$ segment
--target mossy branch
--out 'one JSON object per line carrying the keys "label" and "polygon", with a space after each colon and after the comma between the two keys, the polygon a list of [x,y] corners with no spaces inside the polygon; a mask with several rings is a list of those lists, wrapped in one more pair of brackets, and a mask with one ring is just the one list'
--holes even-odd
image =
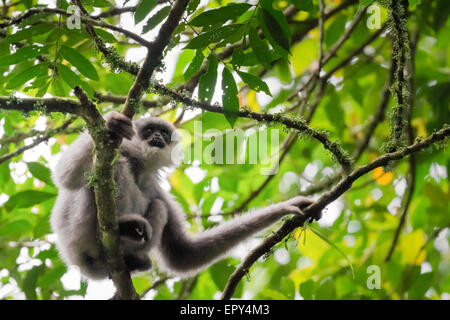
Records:
{"label": "mossy branch", "polygon": [[93,173],[95,178],[94,189],[96,200],[100,239],[111,277],[117,289],[115,297],[119,299],[136,299],[137,295],[132,284],[130,274],[126,270],[122,255],[120,251],[120,246],[114,192],[114,183],[112,165],[115,154],[113,146],[113,141],[108,133],[104,119],[94,104],[78,86],[73,90],[79,100],[64,98],[18,98],[13,96],[7,97],[0,96],[0,109],[9,110],[18,110],[23,112],[40,111],[44,110],[48,113],[56,112],[73,114],[82,117],[86,123],[94,144]]}
{"label": "mossy branch", "polygon": [[97,110],[95,105],[79,87],[75,87],[74,92],[81,104],[83,111],[83,116],[87,125],[88,131],[92,138],[94,146],[93,159],[93,176],[95,177],[93,185],[97,210],[98,230],[103,253],[110,276],[113,281],[116,288],[115,298],[120,299],[135,299],[138,297],[132,283],[130,274],[127,270],[120,245],[119,228],[118,224],[116,200],[114,195],[115,187],[113,165],[115,154],[112,150],[115,150],[115,141],[111,137],[106,127],[106,124],[102,116]]}
{"label": "mossy branch", "polygon": [[391,0],[389,6],[389,23],[392,40],[392,50],[394,77],[392,82],[391,89],[397,103],[391,115],[391,127],[390,140],[385,144],[384,149],[388,152],[394,151],[401,147],[405,146],[406,142],[406,126],[405,115],[406,105],[411,93],[408,83],[410,75],[406,72],[406,68],[411,58],[411,52],[408,29],[407,23],[408,7],[409,7],[408,0]]}
{"label": "mossy branch", "polygon": [[378,167],[387,165],[389,162],[401,159],[409,155],[420,151],[436,143],[441,143],[449,139],[450,135],[450,126],[446,125],[440,130],[434,133],[425,139],[403,148],[395,152],[385,154],[379,157],[368,164],[355,169],[351,174],[341,179],[337,185],[323,195],[306,209],[302,209],[306,216],[297,216],[285,222],[280,229],[265,238],[261,244],[251,251],[229,278],[222,295],[221,299],[227,300],[231,298],[238,284],[248,271],[253,264],[261,257],[271,250],[273,246],[280,242],[287,236],[297,228],[300,227],[313,216],[314,216],[328,205],[350,189],[352,185],[357,179]]}
{"label": "mossy branch", "polygon": [[[328,133],[309,127],[304,119],[296,117],[290,117],[280,114],[257,113],[246,109],[239,111],[238,115],[239,117],[251,119],[271,125],[281,124],[290,129],[296,129],[299,134],[305,135],[313,138],[321,142],[325,149],[329,151],[343,168],[344,172],[349,172],[351,169],[353,161],[346,151],[336,142],[329,139]],[[186,106],[197,108],[207,111],[217,113],[224,113],[224,109],[220,106],[203,103],[189,97],[176,92],[162,85],[156,83],[152,86],[158,94],[169,97],[173,100],[183,104]]]}

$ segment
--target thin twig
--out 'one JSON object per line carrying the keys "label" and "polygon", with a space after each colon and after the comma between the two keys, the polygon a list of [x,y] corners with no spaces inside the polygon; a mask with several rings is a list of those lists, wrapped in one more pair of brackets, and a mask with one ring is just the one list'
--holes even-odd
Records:
{"label": "thin twig", "polygon": [[145,290],[140,294],[139,299],[142,300],[150,291],[155,289],[165,283],[171,277],[167,276],[164,276],[153,282],[151,286]]}
{"label": "thin twig", "polygon": [[66,120],[62,125],[54,129],[49,130],[44,133],[40,136],[38,137],[30,144],[17,149],[16,151],[9,153],[0,157],[0,164],[4,162],[21,154],[27,150],[31,149],[42,143],[47,141],[52,137],[57,134],[63,132],[74,120],[74,118],[69,118],[71,119]]}
{"label": "thin twig", "polygon": [[[325,149],[331,152],[335,156],[337,160],[345,170],[351,167],[351,161],[347,156],[339,144],[329,139],[325,133],[315,130],[308,126],[304,120],[287,117],[280,114],[276,114],[258,113],[247,110],[243,110],[238,113],[238,117],[256,120],[259,122],[263,122],[275,124],[278,123],[283,125],[291,129],[296,129],[299,133],[303,133],[321,142]],[[191,98],[182,95],[160,84],[155,84],[154,88],[157,93],[169,97],[175,101],[182,103],[188,106],[215,113],[224,113],[223,107],[200,102]]]}
{"label": "thin twig", "polygon": [[[114,31],[121,33],[130,38],[134,40],[138,43],[146,47],[150,47],[153,43],[148,41],[136,34],[130,31],[117,26],[111,25],[103,21],[101,22],[91,18],[89,16],[86,11],[86,14],[80,16],[81,21],[87,24],[105,28]],[[3,23],[0,23],[0,28],[8,27],[9,26],[18,24],[27,18],[36,14],[43,13],[53,13],[65,16],[71,16],[72,14],[62,9],[56,8],[31,8],[26,11],[22,14]],[[79,3],[77,4],[80,8]]]}
{"label": "thin twig", "polygon": [[135,105],[140,99],[144,91],[148,89],[149,85],[149,81],[155,69],[161,62],[163,52],[171,40],[171,36],[183,15],[190,0],[177,0],[173,5],[171,10],[166,20],[162,26],[155,40],[148,49],[148,52],[142,67],[141,67],[134,83],[130,89],[124,107],[123,114],[130,118],[132,118],[135,112]]}

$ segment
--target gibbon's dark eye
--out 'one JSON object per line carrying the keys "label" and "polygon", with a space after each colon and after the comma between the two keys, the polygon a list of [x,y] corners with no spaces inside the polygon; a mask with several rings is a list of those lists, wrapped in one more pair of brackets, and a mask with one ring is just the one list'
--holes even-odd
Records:
{"label": "gibbon's dark eye", "polygon": [[164,139],[168,142],[169,142],[169,133],[166,131],[161,131],[161,133]]}

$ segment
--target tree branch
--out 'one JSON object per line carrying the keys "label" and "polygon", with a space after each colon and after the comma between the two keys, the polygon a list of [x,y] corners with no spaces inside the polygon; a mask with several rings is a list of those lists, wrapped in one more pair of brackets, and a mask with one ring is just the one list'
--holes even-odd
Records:
{"label": "tree branch", "polygon": [[149,85],[149,81],[155,69],[161,62],[163,50],[167,47],[171,39],[171,36],[178,24],[190,0],[177,0],[173,5],[168,17],[162,26],[155,40],[148,49],[148,53],[133,85],[130,89],[124,107],[123,114],[130,118],[132,118],[135,112],[135,103],[139,101],[144,91],[148,89]]}
{"label": "tree branch", "polygon": [[132,283],[130,274],[127,270],[123,257],[123,253],[120,244],[116,202],[114,194],[115,183],[114,181],[113,160],[115,156],[114,147],[114,142],[106,128],[106,124],[102,116],[95,107],[95,105],[79,87],[75,87],[74,92],[81,104],[83,109],[83,116],[87,124],[88,131],[92,138],[94,146],[93,165],[93,186],[97,211],[98,228],[100,240],[109,274],[117,290],[114,297],[117,299],[133,299],[138,298]]}
{"label": "tree branch", "polygon": [[[392,243],[388,252],[385,258],[386,263],[390,260],[398,241],[402,229],[405,223],[411,201],[415,190],[416,172],[416,162],[415,155],[411,154],[409,157],[409,173],[407,178],[408,190],[407,196],[403,203],[402,212],[398,226],[396,229]],[[407,133],[408,143],[411,144],[414,138],[411,123],[412,115],[412,111],[414,103],[414,83],[415,61],[415,56],[419,33],[416,31],[414,38],[410,43],[411,51],[411,58],[409,61],[409,86],[411,93],[407,102],[406,118],[407,120]]]}
{"label": "tree branch", "polygon": [[[94,96],[97,100],[98,103],[102,103],[109,102],[115,104],[124,104],[126,101],[127,96],[121,96],[110,94],[111,93],[104,94],[100,92],[96,91],[95,93],[94,91]],[[145,100],[144,100],[140,102],[145,108],[149,109],[158,107],[168,103],[168,101]]]}
{"label": "tree branch", "polygon": [[[137,7],[138,6],[129,6],[127,7],[115,7],[106,11],[100,13],[96,15],[91,15],[91,18],[96,19],[107,18],[125,13],[134,13]],[[168,0],[158,0],[158,4],[168,3]]]}
{"label": "tree branch", "polygon": [[108,133],[104,119],[93,103],[79,87],[75,87],[74,92],[79,101],[63,98],[28,98],[24,99],[13,97],[0,97],[0,109],[11,110],[17,110],[25,112],[37,111],[71,113],[83,117],[87,125],[88,130],[93,140],[95,150],[93,160],[94,167],[93,171],[94,189],[100,238],[107,267],[117,290],[115,297],[119,299],[135,299],[137,295],[132,284],[130,275],[126,268],[120,248],[114,193],[114,183],[112,165],[115,154],[112,145],[113,141]]}
{"label": "tree branch", "polygon": [[434,143],[442,141],[450,136],[450,126],[445,126],[444,128],[432,134],[428,138],[395,152],[385,154],[379,157],[368,164],[355,169],[351,174],[344,178],[332,189],[324,194],[315,202],[307,208],[303,210],[306,216],[296,216],[285,222],[279,230],[269,236],[247,256],[230,277],[226,285],[221,298],[225,300],[230,299],[237,285],[244,275],[248,272],[250,268],[261,256],[270,251],[270,249],[298,227],[302,226],[311,216],[314,216],[341,195],[350,189],[354,181],[376,168],[385,165],[394,160],[398,160],[413,153],[421,151]]}
{"label": "tree branch", "polygon": [[[146,47],[148,47],[153,44],[136,34],[130,31],[117,26],[111,25],[103,21],[101,22],[94,19],[87,15],[80,15],[80,20],[87,24],[105,28],[114,31],[121,33],[130,38],[134,40],[138,43]],[[36,14],[43,13],[52,13],[59,14],[65,16],[72,16],[72,14],[62,9],[56,8],[40,8],[31,8],[26,11],[22,14],[3,23],[0,23],[0,28],[8,27],[9,26],[18,24],[27,18]],[[80,7],[78,3],[77,6]]]}
{"label": "tree branch", "polygon": [[[275,125],[276,124],[282,124],[288,128],[298,130],[299,133],[305,134],[321,142],[325,149],[331,152],[331,153],[341,165],[345,171],[351,167],[352,163],[350,158],[337,142],[330,141],[326,133],[313,129],[307,125],[305,121],[299,118],[292,118],[284,116],[280,114],[275,114],[259,113],[246,110],[241,110],[238,114],[239,117],[251,119]],[[195,108],[199,108],[206,111],[223,114],[224,110],[223,107],[203,103],[182,95],[160,84],[155,84],[154,88],[156,92],[162,95],[167,96],[176,101]]]}
{"label": "tree branch", "polygon": [[[305,27],[294,33],[291,38],[291,43],[294,44],[299,42],[313,29],[318,26],[318,19],[311,19],[311,20],[300,22],[305,25]],[[188,82],[178,87],[177,90],[178,91],[185,89],[192,92],[198,84],[201,76],[206,72],[208,65],[209,64],[205,61],[202,65],[199,71],[194,75],[191,78]],[[328,21],[327,20],[348,7],[359,2],[356,0],[348,0],[329,11],[324,13],[324,21]],[[230,57],[233,53],[235,49],[243,46],[243,42],[241,41],[229,46],[217,54],[218,60],[224,60]],[[285,14],[288,18],[292,18],[295,15],[296,9],[291,7],[292,11],[289,7],[285,12]],[[248,40],[245,45],[249,45]],[[247,47],[243,47],[244,50]]]}
{"label": "tree branch", "polygon": [[16,151],[9,153],[0,157],[0,164],[8,160],[21,154],[27,150],[31,149],[43,142],[45,142],[55,135],[64,131],[74,120],[74,118],[71,118],[66,121],[60,126],[56,128],[48,130],[47,131],[43,133],[38,137],[30,144],[17,149]]}

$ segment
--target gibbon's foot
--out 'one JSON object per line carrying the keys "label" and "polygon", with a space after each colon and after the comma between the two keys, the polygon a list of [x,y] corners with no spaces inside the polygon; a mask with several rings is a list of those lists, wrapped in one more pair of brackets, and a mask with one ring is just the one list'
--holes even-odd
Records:
{"label": "gibbon's foot", "polygon": [[141,250],[141,252],[126,254],[124,256],[125,263],[128,271],[130,272],[135,271],[144,271],[150,269],[152,265],[151,261],[148,255],[148,252],[142,252]]}
{"label": "gibbon's foot", "polygon": [[109,131],[113,133],[122,138],[125,138],[131,140],[135,133],[132,123],[131,119],[122,114],[115,111],[110,111],[105,117],[107,127]]}
{"label": "gibbon's foot", "polygon": [[142,271],[150,269],[152,265],[148,255],[152,237],[152,228],[148,221],[140,215],[134,214],[129,214],[119,218],[119,230],[121,241],[121,245],[124,251],[124,259],[128,271],[133,271],[138,270]]}

